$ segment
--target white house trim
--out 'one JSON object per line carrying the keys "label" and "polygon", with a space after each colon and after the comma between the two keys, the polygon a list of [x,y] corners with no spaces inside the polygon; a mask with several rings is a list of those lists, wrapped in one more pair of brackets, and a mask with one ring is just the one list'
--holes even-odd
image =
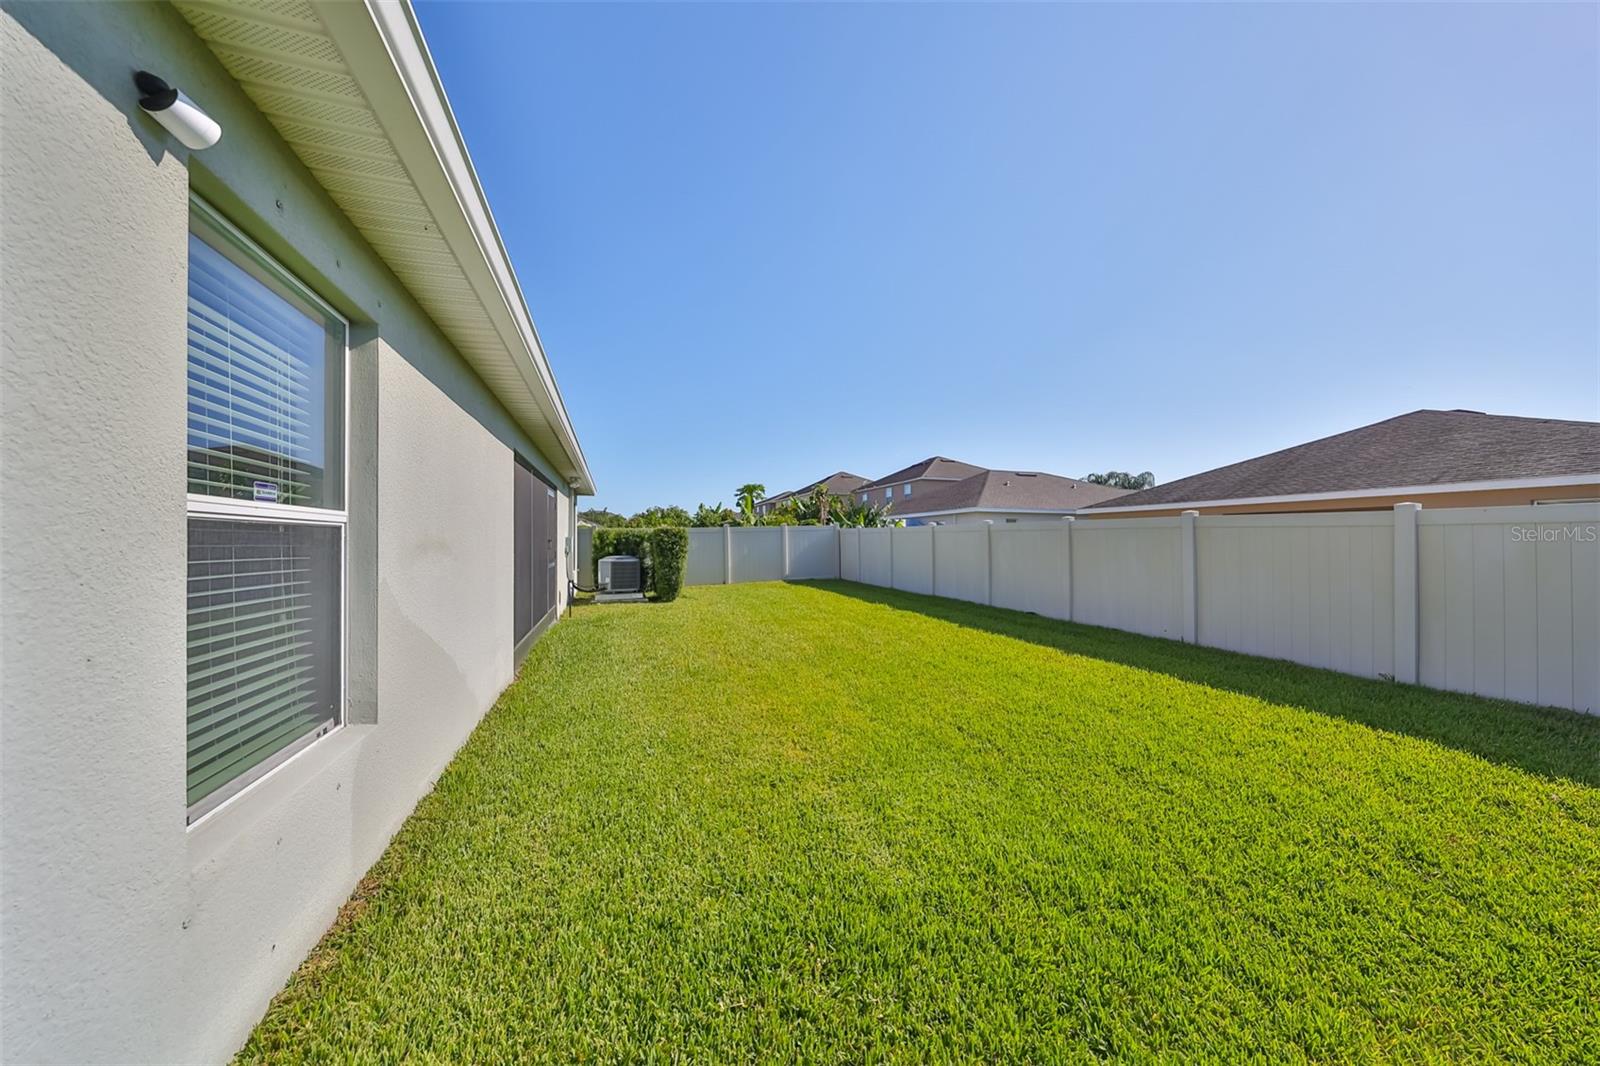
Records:
{"label": "white house trim", "polygon": [[1390,487],[1369,489],[1206,500],[1178,500],[1144,505],[1098,506],[1080,509],[1077,513],[1090,516],[1113,513],[1131,513],[1178,509],[1194,509],[1208,507],[1308,502],[1476,491],[1513,490],[1562,487],[1600,483],[1600,472],[1588,474]]}

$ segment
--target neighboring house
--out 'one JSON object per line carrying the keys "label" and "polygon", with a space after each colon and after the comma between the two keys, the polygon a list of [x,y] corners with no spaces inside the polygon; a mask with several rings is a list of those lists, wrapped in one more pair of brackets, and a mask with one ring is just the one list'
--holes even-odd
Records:
{"label": "neighboring house", "polygon": [[857,487],[854,493],[860,502],[893,503],[900,511],[919,493],[937,486],[961,480],[984,471],[981,467],[940,456],[934,456]]}
{"label": "neighboring house", "polygon": [[[593,493],[591,475],[411,10],[405,4],[276,0],[247,4],[8,4],[0,13],[0,60],[8,79],[2,120],[4,420],[0,422],[0,669],[4,669],[0,943],[0,1039],[7,1061],[217,1062],[227,1060],[515,671],[536,634],[560,615],[573,567],[574,495]],[[168,80],[221,125],[220,143],[191,152],[140,108],[132,74],[141,68]]]}
{"label": "neighboring house", "polygon": [[758,502],[756,506],[756,513],[760,516],[766,515],[793,498],[808,496],[820,485],[825,487],[827,492],[835,496],[850,496],[867,483],[868,479],[845,471],[839,471],[824,478],[814,481],[799,489],[781,493]]}
{"label": "neighboring house", "polygon": [[911,525],[944,524],[988,521],[1005,523],[1067,516],[1091,504],[1130,495],[1129,491],[1041,472],[985,470],[959,481],[932,483],[906,500],[897,501],[890,515]]}
{"label": "neighboring house", "polygon": [[1506,506],[1600,498],[1600,423],[1494,415],[1469,410],[1422,410],[1195,475],[1091,506],[1085,517],[1173,516],[1187,509],[1214,514],[1376,510],[1411,500],[1427,508]]}

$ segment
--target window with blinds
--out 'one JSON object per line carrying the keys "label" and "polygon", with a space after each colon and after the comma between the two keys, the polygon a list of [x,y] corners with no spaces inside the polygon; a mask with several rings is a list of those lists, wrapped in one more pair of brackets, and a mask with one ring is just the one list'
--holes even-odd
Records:
{"label": "window with blinds", "polygon": [[189,252],[188,396],[187,799],[191,823],[342,722],[344,684],[342,623],[344,532],[343,500],[345,323],[208,207],[195,200]]}
{"label": "window with blinds", "polygon": [[258,269],[227,234],[201,220],[190,235],[188,297],[188,493],[264,502],[330,508],[342,508],[342,416],[343,323],[321,312]]}
{"label": "window with blinds", "polygon": [[291,747],[327,732],[337,722],[340,696],[339,613],[340,533],[336,526],[198,519],[190,520],[187,595],[188,743],[187,774],[188,802],[193,806]]}

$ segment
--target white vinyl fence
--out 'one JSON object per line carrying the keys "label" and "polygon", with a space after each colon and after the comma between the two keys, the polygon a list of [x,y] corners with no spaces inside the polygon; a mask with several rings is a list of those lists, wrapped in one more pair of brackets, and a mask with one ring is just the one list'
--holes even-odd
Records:
{"label": "white vinyl fence", "polygon": [[997,525],[983,523],[884,529],[768,527],[691,530],[688,582],[696,584],[839,577],[849,581],[981,603],[1355,673],[1600,714],[1600,503],[1426,511],[1407,503],[1385,512],[1057,520]]}

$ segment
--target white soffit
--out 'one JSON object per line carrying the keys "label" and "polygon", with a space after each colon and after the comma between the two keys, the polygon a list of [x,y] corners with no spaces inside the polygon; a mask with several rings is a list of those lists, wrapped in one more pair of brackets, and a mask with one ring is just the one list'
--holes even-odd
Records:
{"label": "white soffit", "polygon": [[548,458],[585,493],[594,493],[592,480],[524,300],[409,4],[392,0],[228,0],[175,0],[175,5],[334,200]]}

